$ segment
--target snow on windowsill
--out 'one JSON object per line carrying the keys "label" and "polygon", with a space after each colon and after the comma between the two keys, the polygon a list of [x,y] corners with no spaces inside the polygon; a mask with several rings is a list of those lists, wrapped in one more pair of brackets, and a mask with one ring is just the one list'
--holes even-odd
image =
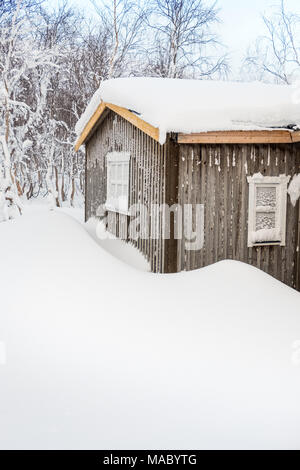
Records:
{"label": "snow on windowsill", "polygon": [[253,245],[258,244],[260,245],[265,243],[268,244],[272,243],[273,244],[281,244],[281,238],[280,234],[277,229],[260,229],[262,230],[253,231],[250,236],[250,240]]}

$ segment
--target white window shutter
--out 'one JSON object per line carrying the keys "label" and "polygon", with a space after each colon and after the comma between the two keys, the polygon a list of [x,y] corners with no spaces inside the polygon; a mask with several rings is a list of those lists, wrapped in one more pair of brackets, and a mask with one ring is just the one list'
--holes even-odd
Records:
{"label": "white window shutter", "polygon": [[106,155],[107,163],[107,193],[106,208],[109,210],[122,213],[128,213],[129,207],[129,176],[130,154],[126,152],[111,152]]}

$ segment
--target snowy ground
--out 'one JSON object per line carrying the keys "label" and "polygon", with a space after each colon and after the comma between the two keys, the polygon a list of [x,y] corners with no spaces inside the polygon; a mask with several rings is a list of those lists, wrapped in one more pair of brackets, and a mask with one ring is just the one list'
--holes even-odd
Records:
{"label": "snowy ground", "polygon": [[138,271],[117,260],[99,246],[81,223],[63,212],[52,212],[37,208],[14,221],[0,224],[0,448],[157,448],[161,449],[260,448],[300,448],[300,295],[256,269],[236,262],[224,262],[195,272],[164,276]]}

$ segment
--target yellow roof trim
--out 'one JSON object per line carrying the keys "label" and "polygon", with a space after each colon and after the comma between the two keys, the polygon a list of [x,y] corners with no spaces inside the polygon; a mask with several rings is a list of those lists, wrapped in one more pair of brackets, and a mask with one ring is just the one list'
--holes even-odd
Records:
{"label": "yellow roof trim", "polygon": [[159,129],[151,125],[142,119],[132,112],[125,108],[109,103],[101,102],[85,127],[77,141],[75,147],[75,151],[78,151],[81,145],[86,141],[97,122],[106,109],[110,109],[122,117],[155,140],[159,142]]}
{"label": "yellow roof trim", "polygon": [[263,130],[253,131],[249,130],[241,131],[214,131],[188,134],[178,133],[178,143],[183,144],[262,144],[266,143],[268,144],[300,142],[300,132],[281,129],[275,129],[273,130]]}

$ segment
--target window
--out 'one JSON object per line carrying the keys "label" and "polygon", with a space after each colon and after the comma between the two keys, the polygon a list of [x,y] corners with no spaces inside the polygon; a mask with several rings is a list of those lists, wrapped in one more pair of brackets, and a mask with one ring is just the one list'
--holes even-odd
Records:
{"label": "window", "polygon": [[260,173],[248,178],[249,188],[249,210],[248,233],[248,247],[270,244],[285,246],[286,234],[286,216],[287,194],[287,187],[290,177],[285,175],[276,177],[262,176]]}
{"label": "window", "polygon": [[129,204],[128,200],[129,186],[129,172],[130,154],[125,152],[112,152],[107,154],[107,192],[106,209],[111,210],[116,212],[127,213]]}

